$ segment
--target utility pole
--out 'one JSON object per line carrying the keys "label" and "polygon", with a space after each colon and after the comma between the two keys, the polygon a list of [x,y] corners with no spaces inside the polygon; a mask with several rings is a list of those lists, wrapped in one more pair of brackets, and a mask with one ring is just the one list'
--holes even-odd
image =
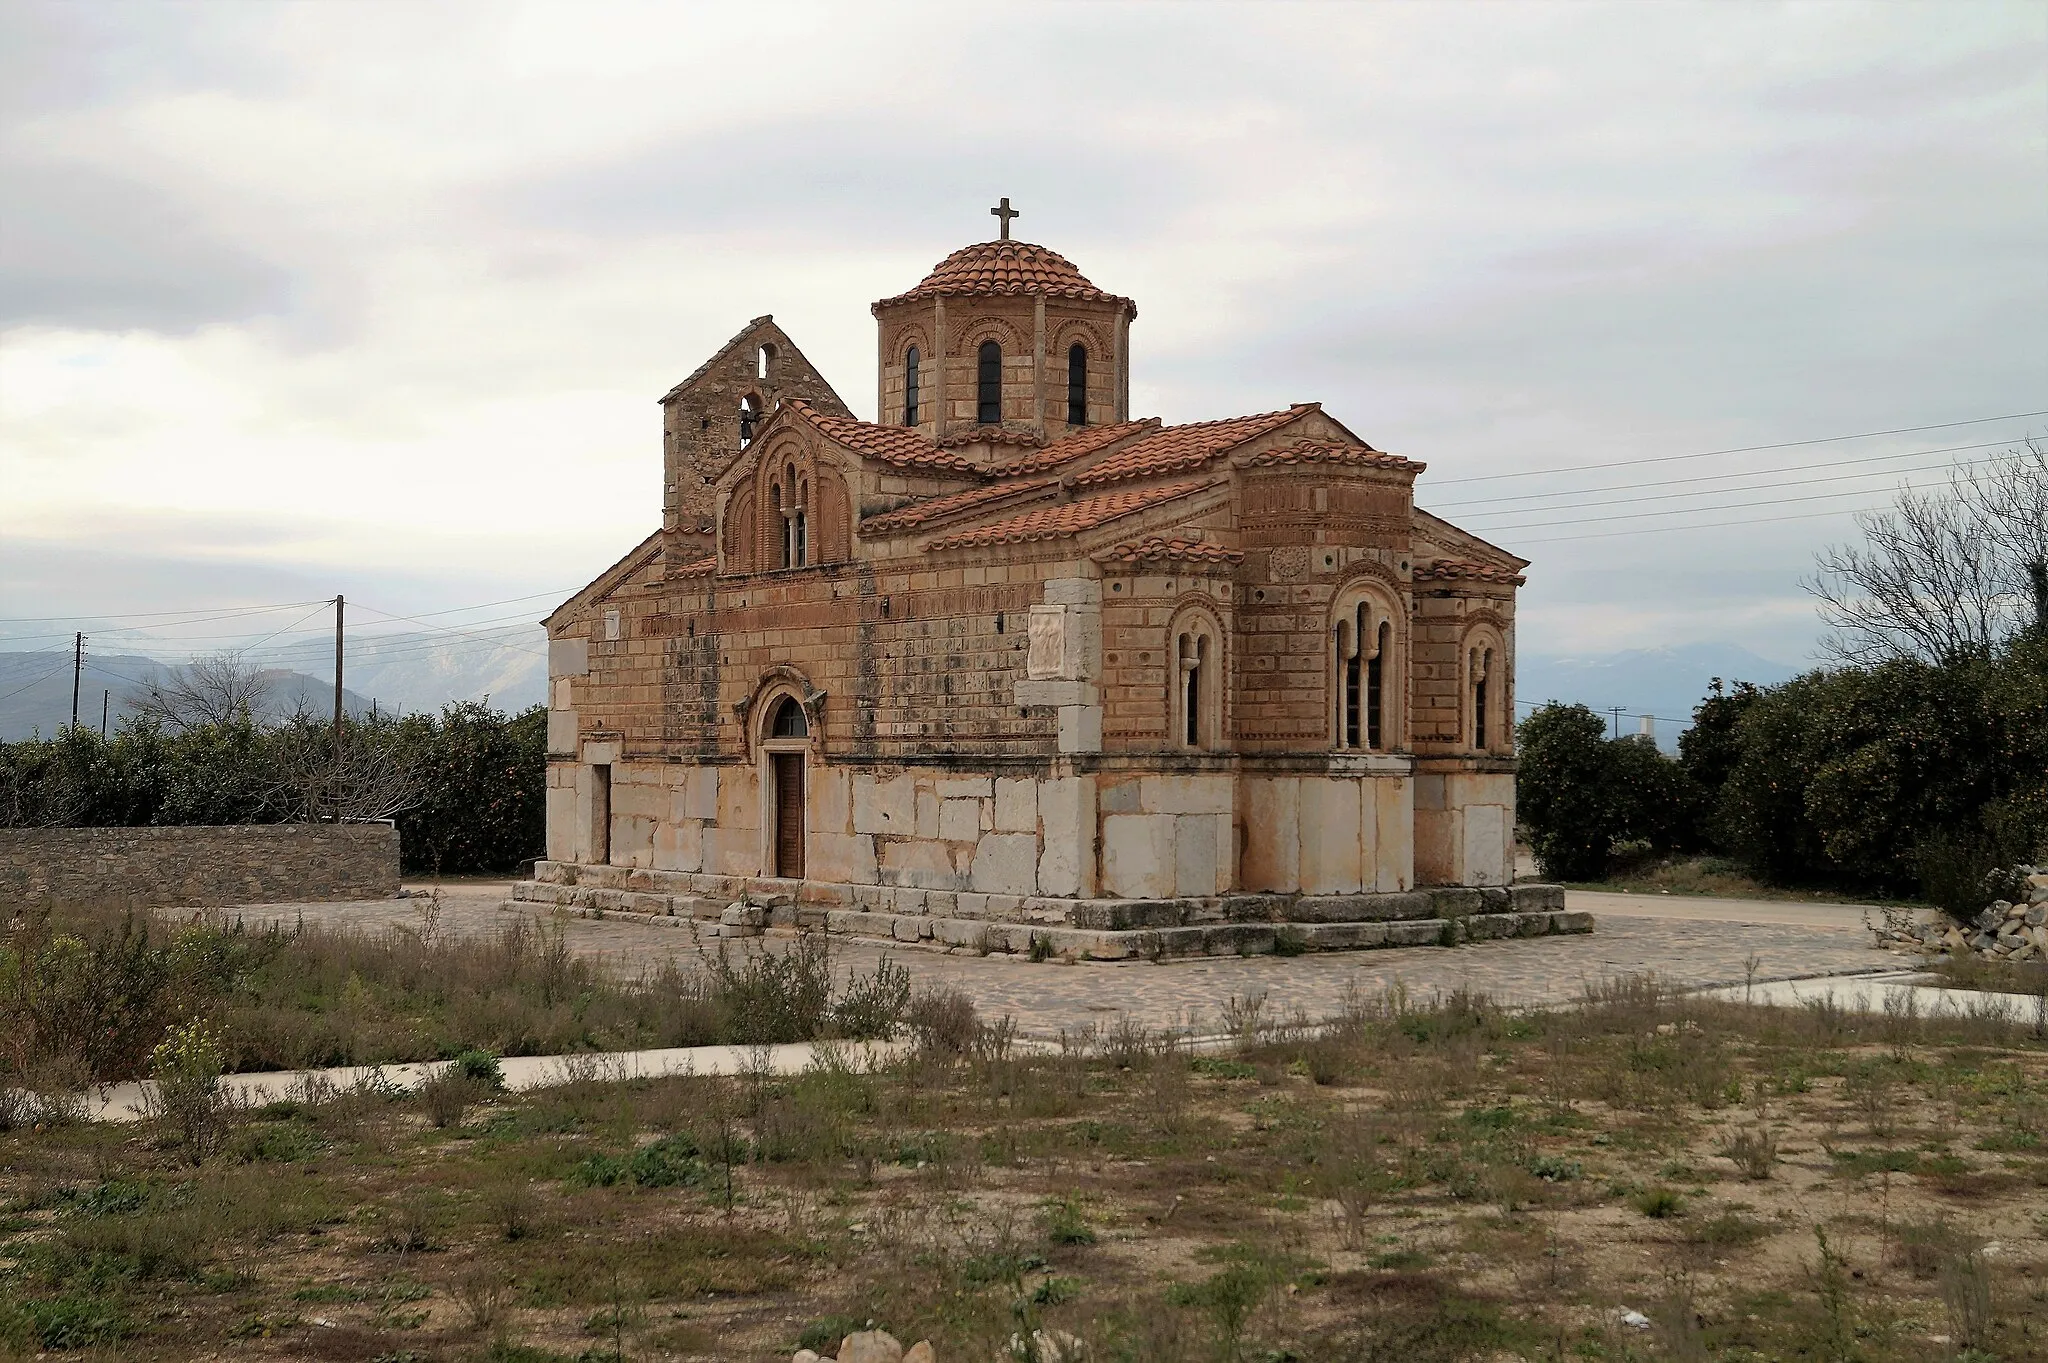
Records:
{"label": "utility pole", "polygon": [[338,593],[335,599],[336,612],[335,627],[335,671],[333,713],[333,748],[334,822],[340,822],[340,778],[342,761],[343,677],[344,651],[344,597]]}
{"label": "utility pole", "polygon": [[1613,737],[1619,739],[1619,717],[1625,707],[1621,706],[1611,707],[1611,712],[1613,716]]}
{"label": "utility pole", "polygon": [[78,724],[78,711],[82,665],[82,656],[83,634],[79,631],[75,636],[74,671],[74,683],[71,710],[71,727],[75,729]]}
{"label": "utility pole", "polygon": [[108,715],[110,699],[110,689],[104,689],[103,694],[103,704],[101,733],[103,740],[107,737]]}

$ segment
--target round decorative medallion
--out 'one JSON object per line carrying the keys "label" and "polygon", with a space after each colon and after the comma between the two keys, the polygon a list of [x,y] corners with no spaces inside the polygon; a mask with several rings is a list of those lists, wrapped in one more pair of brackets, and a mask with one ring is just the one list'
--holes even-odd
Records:
{"label": "round decorative medallion", "polygon": [[1273,580],[1280,582],[1298,581],[1308,576],[1311,558],[1309,549],[1304,546],[1284,546],[1272,550],[1270,557],[1270,573]]}

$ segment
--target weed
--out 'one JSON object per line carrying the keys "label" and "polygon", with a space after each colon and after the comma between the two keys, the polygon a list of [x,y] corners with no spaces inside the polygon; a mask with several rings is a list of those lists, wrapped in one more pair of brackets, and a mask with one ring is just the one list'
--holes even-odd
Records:
{"label": "weed", "polygon": [[495,1273],[480,1269],[471,1271],[458,1279],[452,1294],[471,1330],[479,1334],[490,1331],[499,1321],[508,1302],[509,1294],[503,1279]]}
{"label": "weed", "polygon": [[1962,1349],[1981,1349],[1988,1345],[1993,1317],[1990,1275],[1981,1251],[1974,1245],[1952,1247],[1942,1258],[1937,1270],[1938,1287],[1953,1339]]}
{"label": "weed", "polygon": [[1637,1193],[1631,1200],[1632,1204],[1643,1216],[1654,1219],[1666,1219],[1682,1215],[1685,1201],[1680,1193],[1664,1185],[1653,1185]]}
{"label": "weed", "polygon": [[151,1054],[151,1069],[156,1085],[152,1116],[178,1141],[183,1158],[197,1166],[223,1142],[235,1107],[221,1083],[225,1063],[220,1032],[199,1019],[173,1026]]}
{"label": "weed", "polygon": [[1720,1146],[1720,1153],[1735,1164],[1745,1178],[1755,1181],[1770,1180],[1779,1157],[1777,1135],[1767,1127],[1758,1124],[1725,1137]]}
{"label": "weed", "polygon": [[1232,994],[1220,1008],[1224,1029],[1242,1044],[1249,1045],[1257,1041],[1263,1028],[1263,1017],[1268,1001],[1267,991],[1260,989],[1241,996]]}
{"label": "weed", "polygon": [[469,1107],[484,1096],[486,1086],[456,1065],[450,1065],[426,1080],[418,1087],[418,1097],[434,1127],[438,1129],[459,1128]]}
{"label": "weed", "polygon": [[1097,1233],[1086,1221],[1078,1199],[1070,1197],[1049,1200],[1041,1206],[1040,1218],[1047,1240],[1054,1244],[1069,1246],[1094,1245],[1097,1240]]}
{"label": "weed", "polygon": [[954,1058],[965,1056],[974,1048],[982,1030],[976,1008],[970,996],[955,987],[926,987],[913,997],[908,1008],[907,1021],[921,1048],[928,1052]]}

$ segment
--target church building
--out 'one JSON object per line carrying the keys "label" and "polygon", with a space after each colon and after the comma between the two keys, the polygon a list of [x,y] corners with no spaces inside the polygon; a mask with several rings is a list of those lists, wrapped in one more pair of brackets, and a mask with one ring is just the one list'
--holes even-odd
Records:
{"label": "church building", "polygon": [[1135,301],[1100,288],[1054,250],[1010,238],[1007,199],[999,239],[957,249],[910,289],[876,301],[875,421],[862,420],[770,316],[756,319],[662,399],[664,498],[660,527],[548,617],[550,684],[547,856],[517,897],[592,911],[709,917],[731,936],[782,923],[974,950],[1100,958],[1434,943],[1591,929],[1552,886],[1514,886],[1514,602],[1528,562],[1417,507],[1413,493],[1426,464],[1376,447],[1314,401],[1223,419],[1171,424],[1129,410]]}

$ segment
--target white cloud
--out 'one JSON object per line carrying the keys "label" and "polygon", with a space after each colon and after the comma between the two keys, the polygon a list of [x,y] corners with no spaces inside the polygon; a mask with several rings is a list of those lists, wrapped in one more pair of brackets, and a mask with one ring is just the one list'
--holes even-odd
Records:
{"label": "white cloud", "polygon": [[[1065,252],[1102,285],[1136,297],[1134,402],[1171,418],[1203,418],[1315,398],[1374,442],[1429,461],[1424,504],[1523,487],[1434,481],[2048,408],[2045,10],[2025,3],[1763,7],[1617,5],[927,7],[361,4],[126,6],[15,6],[7,25],[0,168],[11,198],[0,294],[0,525],[16,565],[114,546],[149,579],[13,570],[0,585],[0,612],[139,609],[185,582],[197,599],[234,599],[237,582],[369,575],[406,610],[583,580],[656,522],[660,463],[656,398],[752,315],[772,310],[859,411],[872,393],[872,299],[903,289],[953,246],[989,235],[986,205],[1006,192],[1025,210],[1019,234]],[[1587,648],[1730,637],[1796,659],[1816,632],[1796,579],[1847,514],[1651,536],[1573,539],[1571,528],[1487,533],[1531,540],[1524,647]],[[1798,454],[1739,456],[1720,466],[1765,477]],[[591,493],[549,491],[565,465]]]}

